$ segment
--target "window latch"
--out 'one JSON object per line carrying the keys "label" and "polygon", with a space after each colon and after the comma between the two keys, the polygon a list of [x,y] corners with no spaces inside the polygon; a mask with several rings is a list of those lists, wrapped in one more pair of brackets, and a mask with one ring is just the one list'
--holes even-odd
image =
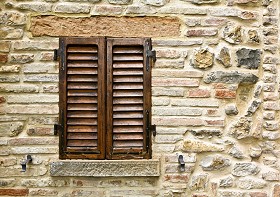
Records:
{"label": "window latch", "polygon": [[156,136],[156,125],[151,125],[151,130],[154,137]]}
{"label": "window latch", "polygon": [[54,135],[58,135],[59,130],[60,132],[61,126],[60,124],[54,124]]}
{"label": "window latch", "polygon": [[58,50],[59,49],[54,49],[54,53],[53,60],[56,61],[58,60],[58,55],[59,57]]}

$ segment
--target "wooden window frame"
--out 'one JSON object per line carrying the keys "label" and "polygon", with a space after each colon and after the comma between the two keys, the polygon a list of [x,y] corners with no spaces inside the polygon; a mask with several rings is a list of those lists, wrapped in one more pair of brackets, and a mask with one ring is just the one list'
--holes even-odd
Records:
{"label": "wooden window frame", "polygon": [[[152,157],[151,140],[151,128],[152,130],[151,121],[151,69],[153,62],[153,60],[149,54],[152,48],[151,42],[151,38],[117,38],[95,37],[90,38],[68,37],[58,39],[60,46],[58,54],[60,60],[59,73],[59,87],[60,91],[59,96],[59,109],[59,158],[62,159],[149,159]],[[67,89],[67,46],[72,44],[77,45],[88,45],[90,44],[98,46],[98,124],[97,151],[75,151],[69,152],[67,149],[67,136],[67,94],[66,96]],[[143,46],[143,149],[140,153],[130,152],[114,153],[113,150],[113,108],[113,71],[112,67],[113,63],[113,54],[112,50],[114,46]]]}

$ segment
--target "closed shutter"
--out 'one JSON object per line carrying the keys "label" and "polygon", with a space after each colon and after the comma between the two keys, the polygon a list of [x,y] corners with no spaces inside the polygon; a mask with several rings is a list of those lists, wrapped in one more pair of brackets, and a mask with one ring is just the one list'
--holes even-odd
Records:
{"label": "closed shutter", "polygon": [[105,157],[105,127],[104,114],[106,114],[105,107],[105,94],[105,38],[60,38],[60,48],[59,50],[63,52],[60,56],[60,120],[61,124],[60,145],[60,159],[71,158],[86,158],[101,159]]}
{"label": "closed shutter", "polygon": [[147,58],[147,52],[151,47],[151,43],[150,39],[138,38],[107,38],[107,71],[108,75],[107,80],[107,116],[107,148],[106,153],[108,159],[151,158],[150,139],[150,131],[151,85],[151,73],[149,67],[151,58]]}

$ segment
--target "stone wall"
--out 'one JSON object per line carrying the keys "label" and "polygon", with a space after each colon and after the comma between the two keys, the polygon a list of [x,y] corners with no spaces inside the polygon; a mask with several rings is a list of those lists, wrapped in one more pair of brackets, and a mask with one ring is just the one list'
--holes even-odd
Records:
{"label": "stone wall", "polygon": [[[142,196],[231,197],[280,197],[280,178],[279,87],[278,67],[280,63],[279,52],[279,22],[280,0],[81,0],[1,0],[0,8],[0,196]],[[107,36],[134,37],[143,36],[152,37],[154,48],[157,52],[157,60],[152,73],[152,81],[153,123],[157,125],[157,135],[153,140],[153,159],[159,159],[161,168],[159,177],[66,177],[50,175],[50,164],[58,160],[58,137],[53,135],[53,124],[57,122],[58,112],[58,63],[53,60],[53,49],[58,48],[58,36]],[[20,163],[30,153],[33,159],[26,172],[22,174]],[[186,163],[185,172],[180,172],[178,166],[178,157],[181,153]]]}

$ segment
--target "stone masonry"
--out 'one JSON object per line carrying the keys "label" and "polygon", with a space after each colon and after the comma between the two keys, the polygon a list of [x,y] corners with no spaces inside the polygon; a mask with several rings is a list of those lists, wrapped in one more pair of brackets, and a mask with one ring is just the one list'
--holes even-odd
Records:
{"label": "stone masonry", "polygon": [[[280,87],[278,74],[280,70],[280,21],[280,0],[42,0],[0,0],[0,196],[58,196],[69,197],[73,196],[114,197],[120,196],[147,197],[280,197],[280,104],[279,99]],[[77,36],[152,37],[153,47],[157,52],[157,60],[152,71],[152,122],[157,125],[157,136],[153,138],[153,159],[149,161],[116,161],[112,162],[104,161],[68,161],[64,163],[58,159],[58,137],[53,135],[53,127],[58,117],[58,62],[53,60],[53,50],[58,48],[58,40],[59,36]],[[20,162],[30,153],[33,158],[32,164],[28,165],[25,173],[21,172]],[[178,155],[183,155],[185,163],[185,171],[179,171]],[[114,166],[115,172],[103,172],[107,165]],[[100,168],[103,176],[98,176]],[[79,169],[79,173],[75,173],[75,169]]]}

